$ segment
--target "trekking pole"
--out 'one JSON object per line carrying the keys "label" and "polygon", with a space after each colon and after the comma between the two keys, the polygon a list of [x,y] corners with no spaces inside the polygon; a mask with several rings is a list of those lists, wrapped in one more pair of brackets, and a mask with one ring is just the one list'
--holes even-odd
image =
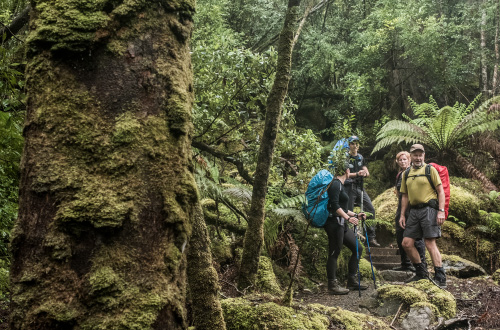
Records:
{"label": "trekking pole", "polygon": [[358,287],[359,297],[361,297],[360,282],[361,275],[360,274],[359,263],[360,259],[358,246],[357,229],[357,225],[355,225],[353,231],[354,229],[354,233],[356,242],[356,250],[357,264],[358,282]]}
{"label": "trekking pole", "polygon": [[374,284],[374,288],[377,289],[376,281],[374,273],[373,265],[372,261],[370,248],[368,239],[368,235],[365,222],[366,221],[362,220],[363,227],[365,232],[367,243],[367,248],[370,261],[371,266],[372,276]]}

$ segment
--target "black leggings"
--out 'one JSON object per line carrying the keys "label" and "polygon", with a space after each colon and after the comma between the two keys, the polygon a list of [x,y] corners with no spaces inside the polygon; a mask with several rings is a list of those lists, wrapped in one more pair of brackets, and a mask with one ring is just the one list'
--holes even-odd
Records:
{"label": "black leggings", "polygon": [[[350,276],[355,275],[357,271],[356,239],[353,230],[348,228],[347,221],[343,226],[339,225],[336,217],[329,217],[325,224],[324,228],[328,236],[329,244],[329,254],[327,262],[327,274],[328,280],[332,280],[336,279],[337,267],[337,260],[343,245],[344,245],[350,249],[352,253],[348,265],[348,272]],[[360,256],[363,250],[362,244],[358,241],[358,252]]]}

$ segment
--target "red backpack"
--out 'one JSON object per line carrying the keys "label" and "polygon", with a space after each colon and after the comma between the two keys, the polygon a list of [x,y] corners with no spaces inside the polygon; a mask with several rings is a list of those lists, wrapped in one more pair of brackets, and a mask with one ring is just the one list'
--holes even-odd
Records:
{"label": "red backpack", "polygon": [[[447,167],[434,163],[430,163],[426,165],[425,174],[430,184],[435,191],[436,188],[433,183],[431,177],[430,170],[430,166],[433,166],[437,171],[440,177],[445,195],[445,218],[449,217],[448,216],[449,205],[450,197],[450,184],[449,175]],[[408,167],[405,171],[405,180],[407,180],[409,172],[412,167]]]}

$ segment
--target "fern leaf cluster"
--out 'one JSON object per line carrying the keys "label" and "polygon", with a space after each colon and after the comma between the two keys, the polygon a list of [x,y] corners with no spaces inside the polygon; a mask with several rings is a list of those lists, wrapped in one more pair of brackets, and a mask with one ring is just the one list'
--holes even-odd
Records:
{"label": "fern leaf cluster", "polygon": [[468,138],[474,134],[489,131],[494,131],[500,127],[500,111],[490,111],[491,104],[500,104],[500,97],[495,97],[484,102],[480,106],[476,108],[481,95],[478,95],[467,107],[465,104],[455,103],[454,106],[447,106],[440,108],[431,95],[428,103],[417,104],[413,99],[409,98],[409,102],[413,113],[413,118],[403,115],[403,120],[394,120],[390,121],[383,126],[377,136],[378,141],[373,151],[373,153],[395,143],[399,143],[404,142],[408,144],[421,143],[429,146],[438,151],[442,151],[456,149]]}

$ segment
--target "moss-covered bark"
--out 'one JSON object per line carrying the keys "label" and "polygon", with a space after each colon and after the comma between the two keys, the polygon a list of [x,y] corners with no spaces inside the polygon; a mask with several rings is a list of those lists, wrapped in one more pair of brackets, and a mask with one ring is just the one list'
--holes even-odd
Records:
{"label": "moss-covered bark", "polygon": [[186,326],[185,298],[186,246],[192,233],[190,221],[197,198],[195,185],[189,163],[191,133],[192,77],[188,44],[192,28],[193,3],[189,0],[151,2],[143,0],[113,0],[60,1],[34,0],[27,45],[28,51],[27,79],[28,108],[24,131],[25,145],[23,154],[19,217],[12,234],[13,262],[11,272],[12,294],[11,329],[180,329]]}
{"label": "moss-covered bark", "polygon": [[283,103],[288,90],[288,86],[291,74],[291,65],[293,45],[300,0],[288,0],[288,7],[283,28],[279,39],[278,50],[277,70],[276,77],[266,103],[266,114],[265,127],[260,146],[258,160],[253,187],[252,201],[249,213],[248,226],[244,240],[244,248],[242,257],[238,282],[238,286],[242,289],[253,286],[257,275],[260,253],[263,242],[263,231],[265,199],[267,191],[269,173],[281,117],[281,112]]}
{"label": "moss-covered bark", "polygon": [[192,304],[192,315],[193,323],[196,328],[208,330],[212,329],[217,330],[222,330],[226,329],[221,306],[218,298],[219,286],[217,273],[212,264],[212,257],[210,247],[210,241],[207,228],[204,221],[203,212],[201,205],[197,204],[193,218],[192,235],[188,251],[188,279]]}

